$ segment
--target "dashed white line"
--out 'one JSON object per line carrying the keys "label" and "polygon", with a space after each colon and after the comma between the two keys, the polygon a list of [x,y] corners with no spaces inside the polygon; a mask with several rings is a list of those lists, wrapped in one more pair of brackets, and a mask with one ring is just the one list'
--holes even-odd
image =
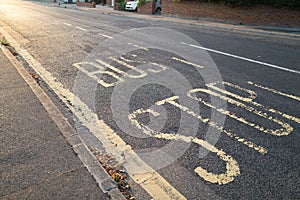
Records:
{"label": "dashed white line", "polygon": [[88,30],[81,27],[77,26],[74,28],[76,28],[83,31],[87,31]]}
{"label": "dashed white line", "polygon": [[103,34],[99,33],[99,35],[110,39],[113,39],[113,37]]}
{"label": "dashed white line", "polygon": [[197,45],[189,44],[182,42],[180,43],[191,47],[192,47],[205,50],[211,52],[227,56],[243,60],[254,63],[266,66],[273,68],[290,72],[298,74],[300,74],[300,71],[295,70],[279,66],[263,62],[251,59],[245,57],[239,56],[224,52],[208,48],[199,46]]}
{"label": "dashed white line", "polygon": [[138,45],[132,43],[128,43],[128,44],[138,48],[142,49],[146,51],[150,50],[149,49]]}
{"label": "dashed white line", "polygon": [[67,26],[72,26],[72,24],[66,23],[62,23]]}

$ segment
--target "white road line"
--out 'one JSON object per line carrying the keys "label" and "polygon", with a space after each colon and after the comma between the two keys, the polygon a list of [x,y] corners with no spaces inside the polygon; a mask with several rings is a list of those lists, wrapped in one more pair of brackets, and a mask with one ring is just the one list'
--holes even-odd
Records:
{"label": "white road line", "polygon": [[99,33],[99,35],[110,39],[113,39],[113,37],[103,34]]}
{"label": "white road line", "polygon": [[72,24],[66,23],[62,23],[68,26],[72,26]]}
{"label": "white road line", "polygon": [[128,44],[138,48],[142,49],[146,51],[150,50],[149,49],[138,45],[132,43],[128,43]]}
{"label": "white road line", "polygon": [[188,45],[188,46],[196,48],[201,49],[212,52],[223,55],[239,59],[254,63],[266,66],[273,68],[282,70],[298,74],[300,74],[300,71],[295,70],[279,66],[263,62],[247,58],[240,56],[235,55],[220,51],[208,48],[195,45],[191,44],[186,44],[188,43],[181,42],[181,44]]}
{"label": "white road line", "polygon": [[87,31],[87,29],[82,28],[78,26],[74,27],[76,28],[83,31]]}

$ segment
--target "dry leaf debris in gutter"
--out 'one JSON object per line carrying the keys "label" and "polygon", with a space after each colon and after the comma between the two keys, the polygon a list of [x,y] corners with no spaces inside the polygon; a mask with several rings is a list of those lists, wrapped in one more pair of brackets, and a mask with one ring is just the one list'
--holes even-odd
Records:
{"label": "dry leaf debris in gutter", "polygon": [[98,161],[106,171],[111,177],[117,185],[120,191],[127,200],[133,200],[135,199],[131,190],[131,188],[129,184],[129,177],[124,168],[122,164],[121,164],[111,155],[100,151],[96,148],[92,147],[89,147],[90,150],[97,159]]}

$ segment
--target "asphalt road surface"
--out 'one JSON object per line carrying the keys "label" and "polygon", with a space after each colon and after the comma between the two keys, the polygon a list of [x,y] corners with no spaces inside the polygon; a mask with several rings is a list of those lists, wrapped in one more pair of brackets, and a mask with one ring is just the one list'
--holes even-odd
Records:
{"label": "asphalt road surface", "polygon": [[126,168],[131,178],[136,199],[289,199],[300,199],[300,155],[299,134],[300,126],[300,39],[296,38],[249,32],[240,32],[202,27],[195,24],[162,20],[158,17],[154,18],[137,18],[133,16],[109,15],[96,12],[47,6],[26,1],[0,1],[0,32],[9,35],[8,39],[34,70],[38,73],[61,100],[72,110],[76,127],[87,145],[102,149],[116,157]]}

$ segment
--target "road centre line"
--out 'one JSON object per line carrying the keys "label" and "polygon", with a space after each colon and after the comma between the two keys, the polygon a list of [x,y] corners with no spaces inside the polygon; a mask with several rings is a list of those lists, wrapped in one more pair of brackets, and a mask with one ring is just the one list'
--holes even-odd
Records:
{"label": "road centre line", "polygon": [[184,42],[182,42],[180,43],[191,47],[192,47],[204,50],[215,53],[239,59],[254,63],[266,66],[277,69],[294,73],[296,74],[300,74],[300,71],[295,70],[279,66],[263,62],[251,59],[245,57],[239,56],[232,54],[216,50],[204,47],[198,46],[199,45],[188,44]]}
{"label": "road centre line", "polygon": [[71,27],[72,25],[73,24],[66,23],[62,23],[64,24]]}
{"label": "road centre line", "polygon": [[113,37],[103,34],[99,33],[98,35],[111,39],[113,39]]}
{"label": "road centre line", "polygon": [[[80,121],[85,126],[100,140],[107,153],[117,156],[126,152],[127,166],[131,172],[129,176],[137,183],[154,199],[160,199],[164,200],[173,199],[187,199],[171,185],[159,174],[144,162],[142,160],[131,148],[131,146],[127,144],[102,120],[99,120],[98,117],[83,101],[72,92],[64,87],[62,83],[58,81],[55,77],[38,62],[28,51],[20,46],[4,29],[0,27],[0,33],[5,36],[12,45],[36,72],[57,95]],[[145,173],[133,173],[133,167],[140,167],[140,169],[147,169]],[[72,106],[76,104],[76,107]]]}
{"label": "road centre line", "polygon": [[88,30],[81,27],[77,26],[74,28],[76,28],[83,31],[87,31]]}

